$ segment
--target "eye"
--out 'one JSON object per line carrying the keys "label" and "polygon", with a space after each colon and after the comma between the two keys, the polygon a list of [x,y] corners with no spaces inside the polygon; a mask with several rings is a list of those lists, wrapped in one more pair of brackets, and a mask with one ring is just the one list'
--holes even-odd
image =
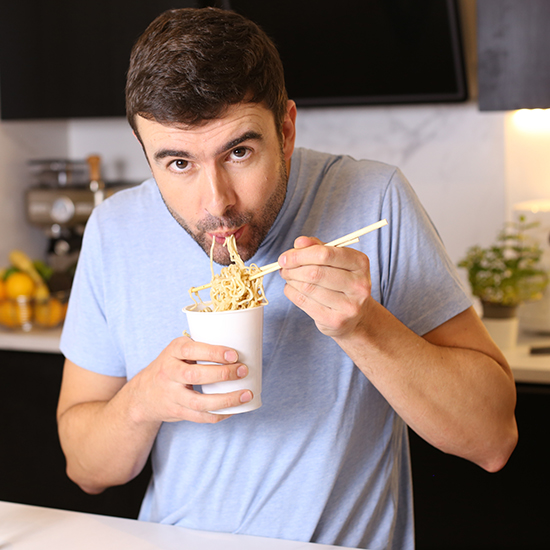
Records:
{"label": "eye", "polygon": [[234,159],[238,160],[242,160],[248,157],[251,153],[250,149],[246,147],[237,147],[231,151],[230,156]]}
{"label": "eye", "polygon": [[172,161],[169,166],[173,170],[177,172],[182,172],[186,170],[189,166],[189,161],[182,159],[177,159],[173,161]]}

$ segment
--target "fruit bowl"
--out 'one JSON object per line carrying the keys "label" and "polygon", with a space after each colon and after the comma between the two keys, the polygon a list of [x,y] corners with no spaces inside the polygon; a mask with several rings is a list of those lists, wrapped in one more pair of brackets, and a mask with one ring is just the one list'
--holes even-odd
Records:
{"label": "fruit bowl", "polygon": [[33,327],[46,328],[52,328],[60,326],[64,321],[66,313],[69,291],[61,291],[63,292],[52,293],[48,298],[40,299],[30,298],[23,296],[13,299],[6,299],[0,300],[0,325],[5,328],[16,330],[31,331]]}

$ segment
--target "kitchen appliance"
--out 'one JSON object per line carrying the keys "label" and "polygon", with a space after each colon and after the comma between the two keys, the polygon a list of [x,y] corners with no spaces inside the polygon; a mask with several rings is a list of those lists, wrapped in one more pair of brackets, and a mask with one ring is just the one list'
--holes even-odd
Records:
{"label": "kitchen appliance", "polygon": [[[542,268],[546,270],[550,273],[550,200],[541,200],[523,201],[514,205],[514,212],[515,216],[524,216],[527,222],[533,222],[537,224],[535,227],[529,230],[529,235],[536,239],[544,251],[541,260]],[[550,333],[550,287],[547,287],[540,300],[525,303],[520,306],[518,310],[519,325],[521,329],[532,332],[543,333]]]}
{"label": "kitchen appliance", "polygon": [[85,225],[95,206],[117,191],[136,185],[128,182],[103,182],[101,175],[101,160],[99,156],[93,155],[84,160],[51,159],[43,160],[31,160],[28,165],[32,179],[32,186],[26,190],[26,215],[29,223],[40,228],[49,237],[48,256],[48,263],[54,270],[63,272],[74,267],[79,255]]}

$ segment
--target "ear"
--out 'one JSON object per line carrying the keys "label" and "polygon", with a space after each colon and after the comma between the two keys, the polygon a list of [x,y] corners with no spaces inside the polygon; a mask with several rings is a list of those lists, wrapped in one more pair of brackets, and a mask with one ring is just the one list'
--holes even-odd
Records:
{"label": "ear", "polygon": [[295,102],[291,100],[288,100],[285,118],[282,126],[283,148],[284,156],[286,161],[289,162],[294,151],[296,132],[296,124],[297,110]]}

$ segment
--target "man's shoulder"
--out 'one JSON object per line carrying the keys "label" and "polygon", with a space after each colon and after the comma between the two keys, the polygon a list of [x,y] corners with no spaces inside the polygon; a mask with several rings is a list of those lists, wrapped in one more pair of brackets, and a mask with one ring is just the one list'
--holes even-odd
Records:
{"label": "man's shoulder", "polygon": [[141,183],[119,191],[110,196],[97,207],[99,211],[104,210],[108,211],[128,209],[132,209],[141,207],[145,207],[155,201],[160,195],[158,188],[154,179],[150,178]]}
{"label": "man's shoulder", "polygon": [[352,177],[378,179],[382,181],[388,181],[392,176],[400,170],[395,166],[381,161],[365,158],[354,158],[352,155],[328,153],[299,147],[298,151],[300,160],[300,166],[304,173],[321,173],[326,177],[330,175]]}
{"label": "man's shoulder", "polygon": [[114,226],[123,228],[126,223],[132,221],[150,219],[153,217],[157,217],[163,212],[163,203],[155,181],[151,178],[142,183],[117,192],[107,198],[93,210],[92,217],[99,225],[103,227]]}

